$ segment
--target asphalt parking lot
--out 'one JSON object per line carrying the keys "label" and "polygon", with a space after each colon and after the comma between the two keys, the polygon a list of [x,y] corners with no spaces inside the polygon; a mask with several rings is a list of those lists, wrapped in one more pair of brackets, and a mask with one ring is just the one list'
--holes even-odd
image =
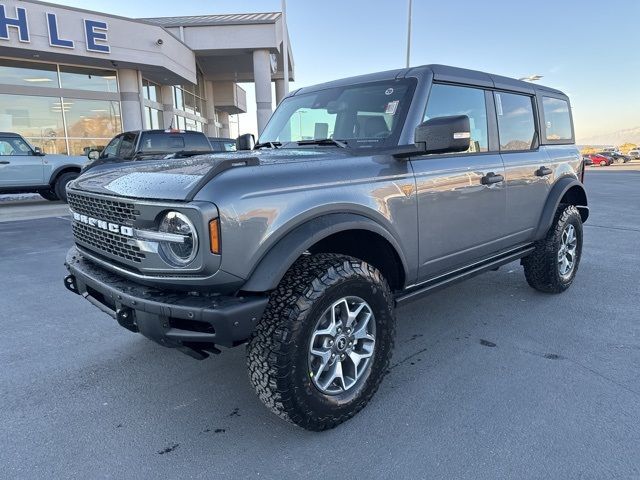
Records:
{"label": "asphalt parking lot", "polygon": [[517,262],[449,288],[399,310],[396,348],[390,371],[371,404],[351,421],[325,433],[310,433],[279,420],[262,406],[249,385],[245,368],[243,347],[227,351],[202,363],[126,331],[87,302],[63,289],[64,254],[72,242],[68,219],[57,217],[0,223],[0,249],[2,333],[0,337],[0,460],[3,478],[426,478],[467,479],[526,478],[640,478],[640,313],[637,294],[640,283],[640,171],[589,170],[586,180],[592,215],[585,227],[584,255],[575,284],[563,295],[544,295],[529,288]]}

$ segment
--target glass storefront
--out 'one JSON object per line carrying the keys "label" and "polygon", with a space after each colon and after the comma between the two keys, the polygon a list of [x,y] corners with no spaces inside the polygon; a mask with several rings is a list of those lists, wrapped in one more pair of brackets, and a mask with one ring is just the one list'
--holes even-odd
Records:
{"label": "glass storefront", "polygon": [[[120,104],[117,98],[118,88],[116,71],[63,65],[0,59],[0,85],[10,85],[38,87],[51,87],[51,95],[42,95],[42,89],[34,88],[36,95],[21,95],[5,93],[0,94],[0,131],[18,132],[33,145],[42,148],[46,153],[80,155],[84,154],[88,147],[105,146],[113,136],[122,131]],[[65,93],[75,89],[79,93],[89,91],[112,93],[114,100],[104,100],[68,97],[61,96],[62,91],[53,89],[66,88]]]}

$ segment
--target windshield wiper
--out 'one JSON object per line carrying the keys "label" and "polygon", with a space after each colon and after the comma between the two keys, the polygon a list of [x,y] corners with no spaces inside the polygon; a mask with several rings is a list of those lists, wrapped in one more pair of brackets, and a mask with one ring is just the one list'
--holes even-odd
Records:
{"label": "windshield wiper", "polygon": [[341,148],[348,148],[346,141],[337,140],[329,138],[325,138],[323,139],[318,139],[302,140],[295,142],[299,145],[332,145],[337,146]]}
{"label": "windshield wiper", "polygon": [[283,143],[276,141],[274,142],[270,141],[266,141],[268,142],[264,142],[255,144],[254,149],[259,149],[265,147],[275,149],[279,148],[282,144]]}

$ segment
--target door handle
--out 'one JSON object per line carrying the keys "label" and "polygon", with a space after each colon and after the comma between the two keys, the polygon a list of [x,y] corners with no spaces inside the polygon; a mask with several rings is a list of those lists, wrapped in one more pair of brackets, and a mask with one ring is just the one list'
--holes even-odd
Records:
{"label": "door handle", "polygon": [[497,174],[494,173],[494,172],[490,172],[481,178],[481,183],[484,185],[488,185],[498,183],[504,181],[504,179],[503,175]]}
{"label": "door handle", "polygon": [[549,167],[542,166],[535,172],[536,176],[542,177],[545,176],[549,175],[553,173],[552,169],[548,168]]}
{"label": "door handle", "polygon": [[0,161],[0,164],[10,164],[10,162],[8,161]]}

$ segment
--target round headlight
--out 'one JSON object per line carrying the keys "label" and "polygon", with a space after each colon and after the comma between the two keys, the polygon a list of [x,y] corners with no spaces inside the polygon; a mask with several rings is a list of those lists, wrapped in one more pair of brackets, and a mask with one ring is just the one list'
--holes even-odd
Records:
{"label": "round headlight", "polygon": [[165,257],[169,262],[178,266],[184,266],[193,261],[197,254],[198,246],[198,239],[196,230],[189,218],[180,212],[170,211],[165,215],[160,224],[159,229],[160,232],[174,234],[184,237],[184,242],[160,241],[160,248]]}

